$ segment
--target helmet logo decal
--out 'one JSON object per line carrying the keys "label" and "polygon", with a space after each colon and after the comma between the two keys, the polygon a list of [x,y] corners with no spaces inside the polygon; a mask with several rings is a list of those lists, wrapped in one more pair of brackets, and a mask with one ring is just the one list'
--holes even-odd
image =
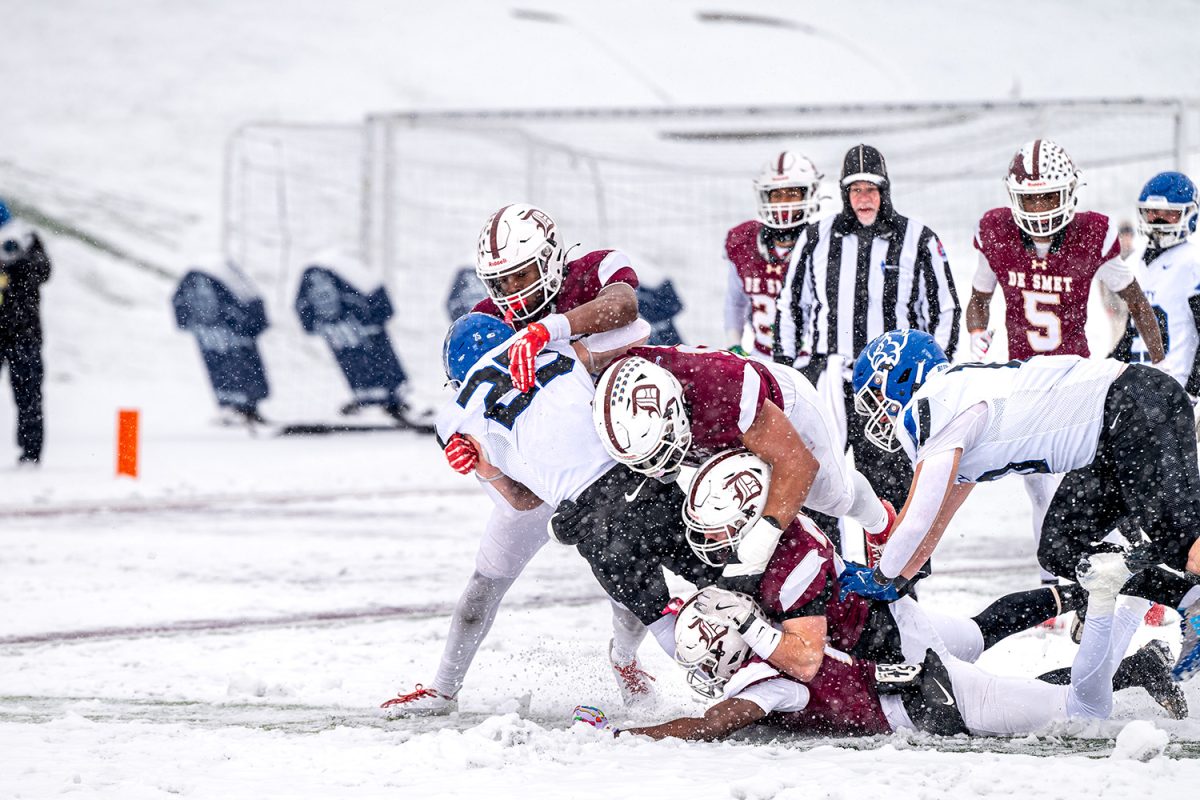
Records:
{"label": "helmet logo decal", "polygon": [[545,236],[549,237],[553,231],[553,224],[549,218],[541,211],[535,208],[531,208],[522,215],[522,218],[532,220],[538,227]]}
{"label": "helmet logo decal", "polygon": [[718,632],[702,618],[696,618],[688,627],[696,631],[704,648],[712,653],[719,659],[724,656],[724,647],[721,641],[728,632],[728,628],[722,627]]}
{"label": "helmet logo decal", "polygon": [[636,416],[639,411],[645,411],[653,415],[660,415],[660,391],[658,387],[652,384],[642,384],[634,388],[631,394],[632,408],[632,415]]}
{"label": "helmet logo decal", "polygon": [[734,497],[738,505],[744,508],[748,502],[761,495],[763,491],[763,485],[760,479],[752,472],[747,469],[726,480],[722,489],[728,489],[732,486]]}

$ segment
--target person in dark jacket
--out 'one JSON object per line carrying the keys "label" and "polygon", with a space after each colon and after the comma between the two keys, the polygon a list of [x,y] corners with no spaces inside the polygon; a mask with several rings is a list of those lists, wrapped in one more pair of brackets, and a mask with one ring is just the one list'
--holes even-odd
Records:
{"label": "person in dark jacket", "polygon": [[44,370],[42,358],[42,332],[39,309],[41,285],[47,281],[51,272],[51,264],[40,238],[29,226],[12,217],[6,205],[0,200],[0,369],[7,365],[17,410],[17,443],[21,450],[19,464],[37,465],[40,461],[43,447],[43,408],[42,389]]}

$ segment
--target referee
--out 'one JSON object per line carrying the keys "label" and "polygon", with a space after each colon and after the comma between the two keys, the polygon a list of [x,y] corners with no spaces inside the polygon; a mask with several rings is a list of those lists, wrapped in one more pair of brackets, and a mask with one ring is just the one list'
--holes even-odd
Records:
{"label": "referee", "polygon": [[[952,360],[958,343],[961,311],[945,252],[936,234],[922,223],[897,213],[892,206],[886,163],[877,148],[861,143],[846,153],[840,177],[843,211],[806,226],[795,247],[778,304],[774,353],[775,360],[798,368],[818,386],[843,432],[846,449],[853,448],[857,467],[868,479],[879,496],[902,509],[914,470],[903,450],[888,454],[865,440],[863,418],[855,414],[850,379],[855,358],[874,337],[893,329],[917,328],[933,335]],[[828,533],[828,518],[818,521]]]}

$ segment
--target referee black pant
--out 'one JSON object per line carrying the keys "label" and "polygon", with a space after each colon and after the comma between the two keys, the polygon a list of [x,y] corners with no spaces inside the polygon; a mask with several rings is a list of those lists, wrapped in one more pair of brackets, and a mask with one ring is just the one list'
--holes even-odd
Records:
{"label": "referee black pant", "polygon": [[43,446],[43,404],[42,389],[44,374],[40,340],[0,343],[0,370],[7,363],[17,414],[17,444],[22,449],[21,460],[36,462],[40,460]]}
{"label": "referee black pant", "polygon": [[[1113,547],[1100,541],[1119,524],[1126,531],[1139,526],[1150,542],[1138,549],[1142,561],[1183,571],[1189,548],[1200,533],[1200,469],[1197,462],[1197,445],[1191,406],[1184,391],[1173,378],[1149,366],[1129,365],[1111,386],[1105,401],[1103,425],[1093,463],[1067,473],[1054,496],[1046,514],[1038,557],[1042,566],[1054,574],[1074,580],[1081,556]],[[1121,591],[1175,607],[1194,582],[1165,570],[1152,567],[1134,576]]]}

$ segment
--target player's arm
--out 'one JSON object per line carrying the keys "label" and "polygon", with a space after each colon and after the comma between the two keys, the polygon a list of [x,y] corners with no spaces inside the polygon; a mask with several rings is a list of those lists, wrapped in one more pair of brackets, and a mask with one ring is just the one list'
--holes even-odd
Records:
{"label": "player's arm", "polygon": [[726,257],[725,261],[728,273],[728,277],[724,308],[724,321],[727,341],[730,348],[740,347],[746,324],[750,316],[752,302],[745,292],[743,284],[733,264]]}
{"label": "player's arm", "polygon": [[771,402],[765,400],[751,425],[742,436],[743,444],[767,463],[771,468],[771,479],[763,514],[772,517],[786,527],[795,519],[805,501],[818,472],[820,465],[784,412]]}
{"label": "player's arm", "polygon": [[[906,502],[897,519],[893,533],[884,549],[878,569],[888,579],[899,577],[912,578],[939,541],[950,519],[974,484],[966,484],[965,492],[954,484],[962,451],[961,447],[937,453],[917,463]],[[927,553],[920,561],[916,560],[920,553]]]}
{"label": "player's arm", "polygon": [[474,437],[457,433],[451,437],[445,449],[445,454],[452,468],[464,475],[474,470],[480,481],[488,484],[506,500],[515,510],[524,511],[538,507],[543,502],[534,493],[522,484],[509,477],[487,460],[484,449]]}
{"label": "player's arm", "polygon": [[1134,279],[1128,286],[1118,292],[1119,296],[1127,303],[1132,320],[1151,358],[1152,362],[1157,363],[1166,358],[1157,318],[1138,282]]}
{"label": "player's arm", "polygon": [[718,740],[761,720],[768,714],[753,701],[737,698],[731,698],[720,702],[708,709],[701,718],[681,718],[653,726],[623,729],[620,733],[644,735],[654,739],[675,738],[706,741]]}
{"label": "player's arm", "polygon": [[983,360],[990,346],[992,339],[992,332],[989,327],[990,321],[990,306],[998,281],[987,259],[980,249],[977,267],[972,283],[972,291],[967,305],[966,316],[966,327],[969,335],[972,355],[976,360]]}
{"label": "player's arm", "polygon": [[563,315],[569,323],[571,336],[587,335],[616,329],[632,323],[638,316],[638,306],[636,290],[627,283],[615,282],[602,288],[596,298],[568,311]]}
{"label": "player's arm", "polygon": [[824,658],[826,640],[828,629],[826,617],[822,614],[818,616],[808,616],[792,618],[784,621],[782,638],[768,661],[771,665],[802,682],[808,682],[816,675]]}

